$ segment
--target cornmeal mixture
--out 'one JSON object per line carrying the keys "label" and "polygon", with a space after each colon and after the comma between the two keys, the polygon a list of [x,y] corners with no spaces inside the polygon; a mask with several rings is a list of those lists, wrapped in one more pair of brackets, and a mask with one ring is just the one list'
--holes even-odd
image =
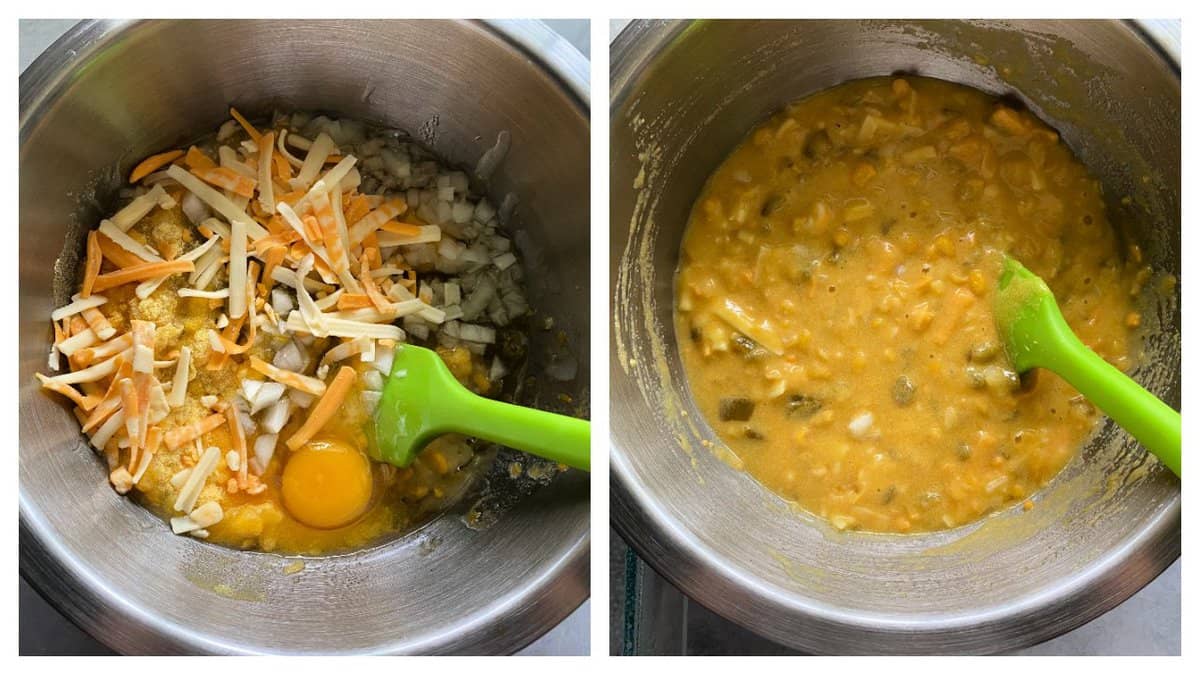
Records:
{"label": "cornmeal mixture", "polygon": [[879,78],[848,83],[795,103],[754,131],[711,177],[689,217],[677,278],[677,334],[692,393],[705,416],[750,474],[774,491],[840,528],[904,533],[957,527],[1017,501],[1033,507],[1029,497],[1058,473],[1097,428],[1098,413],[1055,375],[1043,371],[1024,381],[1012,371],[999,343],[990,306],[1003,255],[1011,254],[1048,282],[1072,328],[1086,344],[1122,370],[1130,369],[1140,348],[1134,337],[1141,320],[1132,303],[1150,275],[1136,246],[1126,248],[1106,219],[1100,185],[1047,125],[976,90],[936,80]]}
{"label": "cornmeal mixture", "polygon": [[133,170],[121,208],[89,235],[80,292],[52,315],[55,337],[43,386],[70,399],[90,443],[106,460],[111,484],[169,520],[174,532],[242,548],[312,553],[360,547],[389,533],[410,529],[461,497],[483,465],[472,440],[453,435],[437,439],[406,469],[368,460],[372,418],[397,345],[410,341],[435,347],[458,379],[478,394],[497,395],[509,367],[498,355],[497,343],[525,344],[512,322],[527,313],[516,256],[500,232],[498,210],[470,190],[466,174],[450,170],[396,132],[373,131],[356,122],[302,114],[276,115],[268,126],[255,127],[231,109],[232,118],[213,138],[147,158]]}

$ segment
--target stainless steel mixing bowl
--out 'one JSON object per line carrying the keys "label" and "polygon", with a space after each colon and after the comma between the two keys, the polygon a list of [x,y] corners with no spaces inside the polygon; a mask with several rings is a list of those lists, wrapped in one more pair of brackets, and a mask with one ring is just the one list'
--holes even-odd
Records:
{"label": "stainless steel mixing bowl", "polygon": [[[588,595],[589,477],[571,471],[514,502],[492,527],[476,532],[450,513],[408,537],[353,554],[309,559],[300,574],[284,575],[288,560],[276,555],[239,552],[171,534],[163,522],[113,491],[68,409],[39,391],[32,373],[45,368],[49,312],[64,301],[77,270],[82,231],[95,225],[122,177],[140,157],[213,131],[227,116],[228,104],[257,116],[274,108],[327,111],[408,130],[447,159],[471,168],[504,129],[511,133],[511,149],[487,186],[497,202],[510,191],[518,196],[516,241],[527,267],[531,305],[552,315],[579,361],[578,378],[566,384],[540,380],[535,390],[545,402],[564,392],[585,401],[588,388],[589,139],[587,63],[575,50],[539,23],[344,21],[82,23],[57,42],[27,70],[20,80],[20,556],[22,573],[73,621],[118,651],[146,653],[203,652],[511,652],[530,642],[573,611]],[[536,375],[555,338],[551,331],[533,332],[530,374]],[[493,484],[508,499],[516,494]]]}
{"label": "stainless steel mixing bowl", "polygon": [[[1129,597],[1179,557],[1180,483],[1111,424],[1038,498],[1030,513],[1005,512],[972,526],[920,537],[839,533],[813,517],[795,512],[747,475],[727,467],[701,444],[717,440],[691,400],[682,372],[671,319],[674,269],[687,214],[708,175],[751,128],[789,101],[848,80],[903,71],[950,80],[1021,100],[1055,128],[1104,185],[1111,217],[1144,247],[1157,271],[1178,276],[1180,268],[1180,86],[1178,62],[1134,24],[1109,21],[1025,22],[757,21],[749,22],[634,22],[612,45],[611,151],[611,269],[613,310],[611,384],[613,521],[619,531],[654,568],[691,597],[739,624],[797,649],[828,653],[922,653],[993,652],[1034,644],[1079,626]],[[1181,385],[1178,289],[1151,301],[1147,357],[1134,376],[1177,407]]]}

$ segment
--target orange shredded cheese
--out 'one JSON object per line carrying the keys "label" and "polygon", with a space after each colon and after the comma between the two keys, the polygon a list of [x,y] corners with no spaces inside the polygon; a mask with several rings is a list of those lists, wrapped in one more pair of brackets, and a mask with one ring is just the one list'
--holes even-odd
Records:
{"label": "orange shredded cheese", "polygon": [[125,268],[143,264],[145,261],[121,247],[101,232],[97,232],[97,244],[104,258],[110,261],[118,268]]}
{"label": "orange shredded cheese", "polygon": [[339,310],[344,310],[365,308],[375,306],[369,296],[365,294],[360,294],[344,293],[338,297],[336,305]]}
{"label": "orange shredded cheese", "polygon": [[121,380],[121,390],[122,408],[125,419],[126,433],[130,443],[130,456],[135,458],[140,444],[140,435],[139,422],[140,416],[139,397],[131,379],[128,378]]}
{"label": "orange shredded cheese", "polygon": [[253,197],[257,182],[253,179],[239,173],[227,167],[216,167],[205,169],[193,169],[192,174],[209,184],[227,190],[244,197]]}
{"label": "orange shredded cheese", "polygon": [[271,379],[306,393],[316,396],[323,395],[326,391],[326,386],[321,380],[290,371],[281,369],[256,357],[252,356],[250,362],[252,369]]}
{"label": "orange shredded cheese", "polygon": [[215,413],[190,424],[172,429],[164,434],[164,441],[169,449],[175,449],[187,443],[200,438],[205,434],[214,430],[227,421],[222,413]]}
{"label": "orange shredded cheese", "polygon": [[176,260],[173,261],[150,262],[124,268],[117,271],[99,275],[94,283],[93,291],[98,292],[111,288],[138,281],[174,274],[190,272],[194,270],[194,262],[184,260]]}
{"label": "orange shredded cheese", "polygon": [[86,396],[70,385],[55,381],[40,373],[35,374],[44,388],[55,392],[68,398],[85,411],[89,411],[95,408],[100,402],[99,397]]}
{"label": "orange shredded cheese", "polygon": [[373,231],[362,240],[363,256],[369,262],[372,267],[377,267],[382,265],[382,253],[379,247],[376,234]]}
{"label": "orange shredded cheese", "polygon": [[133,474],[132,481],[135,485],[139,483],[154,456],[157,452],[162,442],[163,434],[161,427],[156,425],[150,427],[147,432],[145,442],[140,461],[139,461]]}
{"label": "orange shredded cheese", "polygon": [[91,330],[101,339],[106,340],[115,335],[116,330],[111,324],[102,312],[95,308],[90,308],[83,311],[82,315],[87,322]]}
{"label": "orange shredded cheese", "polygon": [[404,236],[414,237],[419,236],[422,232],[421,226],[413,224],[399,222],[394,220],[390,220],[379,226],[379,229]]}
{"label": "orange shredded cheese", "polygon": [[195,146],[191,146],[187,152],[184,161],[188,168],[194,170],[198,169],[202,170],[215,168],[219,165]]}
{"label": "orange shredded cheese", "polygon": [[273,214],[275,210],[274,201],[274,187],[271,174],[274,143],[275,136],[274,132],[270,132],[257,139],[259,156],[258,175],[258,183],[259,189],[258,204],[266,214]]}
{"label": "orange shredded cheese", "polygon": [[89,232],[87,240],[87,252],[84,276],[80,296],[85,299],[91,295],[96,279],[100,272],[103,256],[98,240],[98,233],[94,230]]}
{"label": "orange shredded cheese", "polygon": [[74,356],[76,361],[82,365],[88,365],[97,361],[103,360],[120,353],[133,346],[133,335],[127,333],[111,339],[106,342],[93,346],[79,349]]}
{"label": "orange shredded cheese", "polygon": [[292,176],[291,165],[283,154],[276,154],[272,153],[272,157],[274,164],[274,172],[277,177],[289,182]]}
{"label": "orange shredded cheese", "polygon": [[394,311],[394,306],[379,290],[371,276],[369,267],[365,257],[361,262],[360,275],[359,280],[360,280],[367,296],[371,299],[372,305],[382,313],[388,313]]}
{"label": "orange shredded cheese", "polygon": [[244,118],[235,108],[231,106],[229,111],[231,116],[236,120],[254,142],[258,143],[261,137],[261,133]]}
{"label": "orange shredded cheese", "polygon": [[356,370],[349,366],[342,366],[325,392],[313,407],[304,423],[287,441],[288,447],[294,451],[306,443],[330,421],[346,397],[357,376]]}
{"label": "orange shredded cheese", "polygon": [[285,245],[280,244],[269,247],[263,256],[264,262],[262,281],[265,291],[269,293],[274,283],[273,272],[283,261],[287,250]]}
{"label": "orange shredded cheese", "polygon": [[170,151],[150,156],[145,159],[134,168],[130,175],[129,180],[130,183],[137,183],[147,176],[184,155],[184,151],[179,150]]}

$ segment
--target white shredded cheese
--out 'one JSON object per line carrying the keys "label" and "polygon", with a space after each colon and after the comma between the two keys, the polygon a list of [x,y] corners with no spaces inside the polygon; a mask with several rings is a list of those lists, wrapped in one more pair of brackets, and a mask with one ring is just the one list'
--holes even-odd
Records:
{"label": "white shredded cheese", "polygon": [[[302,189],[308,189],[313,183],[329,155],[337,149],[336,143],[323,131],[309,145],[307,154],[300,170],[295,178],[291,179],[290,183],[293,190]],[[305,149],[298,144],[302,139],[292,134],[289,141],[298,148]]]}
{"label": "white shredded cheese", "polygon": [[232,319],[239,319],[245,315],[247,296],[246,292],[247,276],[247,246],[246,229],[244,223],[240,221],[231,222],[231,238],[230,243],[228,315]]}
{"label": "white shredded cheese", "polygon": [[160,262],[164,259],[149,247],[138,242],[131,237],[124,231],[120,229],[110,220],[102,220],[98,231],[103,234],[121,248],[147,262]]}
{"label": "white shredded cheese", "polygon": [[[272,273],[272,278],[276,281],[297,290],[299,282],[295,271],[281,266],[276,266]],[[330,286],[310,278],[305,277],[304,280],[304,288],[311,292],[328,292],[334,289]]]}
{"label": "white shredded cheese", "polygon": [[[223,299],[231,297],[229,288],[222,289],[215,291],[205,291],[187,287],[178,289],[177,294],[182,297],[189,297],[209,299]],[[225,327],[218,324],[219,329]],[[228,323],[228,319],[226,316],[226,326]]]}
{"label": "white shredded cheese", "polygon": [[219,241],[220,237],[215,236],[209,238],[202,244],[194,248],[186,254],[179,256],[178,260],[182,260],[195,261],[212,249],[215,244]]}
{"label": "white shredded cheese", "polygon": [[333,336],[351,338],[364,337],[378,339],[390,339],[400,341],[404,340],[404,331],[397,326],[390,324],[375,324],[329,317],[324,317],[325,327],[325,335],[319,335],[312,331],[298,312],[294,311],[288,315],[286,323],[287,329],[294,332],[309,333],[320,337]]}
{"label": "white shredded cheese", "polygon": [[81,298],[77,295],[75,295],[72,302],[51,312],[51,319],[54,321],[60,321],[64,318],[80,313],[86,310],[99,307],[107,303],[107,298],[103,296],[93,295],[87,298]]}
{"label": "white shredded cheese", "polygon": [[114,225],[122,233],[127,231],[149,213],[156,205],[167,210],[174,207],[174,202],[160,185],[156,184],[146,193],[134,199],[114,215],[111,220]]}
{"label": "white shredded cheese", "polygon": [[99,339],[91,329],[87,328],[58,343],[57,350],[63,354],[69,357],[80,349],[90,347],[99,343]]}
{"label": "white shredded cheese", "polygon": [[167,398],[168,405],[172,408],[179,408],[185,403],[191,360],[191,351],[189,347],[185,346],[180,348],[180,352],[176,367],[176,371],[172,383],[171,391]]}
{"label": "white shredded cheese", "polygon": [[165,275],[151,279],[139,283],[135,289],[135,295],[140,299],[145,299],[149,297],[158,289],[160,285],[168,279],[171,275]]}
{"label": "white shredded cheese", "polygon": [[173,506],[175,511],[184,512],[191,512],[204,486],[206,480],[216,467],[221,455],[220,450],[215,447],[209,447],[194,467],[180,491]]}
{"label": "white shredded cheese", "polygon": [[154,369],[154,355],[153,348],[147,345],[142,344],[138,344],[133,347],[133,359],[132,363],[133,371],[139,373],[152,373]]}
{"label": "white shredded cheese", "polygon": [[84,382],[94,382],[104,378],[116,371],[116,356],[81,370],[70,372],[48,378],[46,380],[62,384],[76,384]]}
{"label": "white shredded cheese", "polygon": [[93,446],[98,450],[102,451],[116,433],[125,423],[125,414],[124,410],[118,410],[103,423],[100,427],[95,430],[90,439]]}
{"label": "white shredded cheese", "polygon": [[171,521],[172,529],[175,534],[182,534],[210,527],[220,522],[223,518],[223,511],[219,503],[215,501],[209,501],[195,509],[185,516],[173,517]]}

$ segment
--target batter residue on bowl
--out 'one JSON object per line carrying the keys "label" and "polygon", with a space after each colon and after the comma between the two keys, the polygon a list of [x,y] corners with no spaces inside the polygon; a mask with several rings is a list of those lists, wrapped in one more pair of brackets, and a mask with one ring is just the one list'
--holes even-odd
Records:
{"label": "batter residue on bowl", "polygon": [[1135,365],[1140,318],[1133,301],[1150,275],[1135,244],[1126,248],[1106,219],[1100,186],[1050,128],[1031,115],[964,86],[915,77],[856,80],[797,102],[756,129],[712,175],[689,216],[677,279],[676,329],[691,390],[703,414],[752,475],[767,487],[842,529],[916,533],[960,526],[1014,502],[1025,502],[1076,454],[1098,425],[1099,414],[1062,380],[1048,372],[1025,384],[1011,370],[996,338],[991,297],[1004,253],[1012,254],[1050,284],[1070,325],[1084,342],[1122,370]]}

